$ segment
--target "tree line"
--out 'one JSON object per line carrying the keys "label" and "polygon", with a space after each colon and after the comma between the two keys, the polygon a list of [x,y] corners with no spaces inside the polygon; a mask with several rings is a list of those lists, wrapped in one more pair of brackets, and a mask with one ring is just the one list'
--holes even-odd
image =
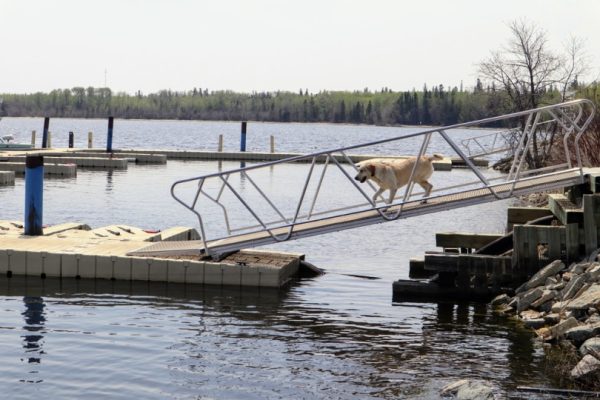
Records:
{"label": "tree line", "polygon": [[[446,89],[442,84],[429,88],[425,84],[421,90],[395,91],[386,88],[376,91],[365,89],[361,91],[322,91],[310,94],[308,90],[242,93],[230,91],[214,91],[198,88],[183,92],[179,91],[163,90],[145,95],[140,92],[134,94],[114,93],[109,88],[79,87],[27,94],[1,94],[0,115],[15,117],[29,116],[42,117],[98,118],[110,116],[128,119],[162,119],[239,121],[244,120],[278,122],[318,122],[387,125],[445,125],[468,121],[514,111],[507,95],[493,86],[485,86],[478,80],[473,89],[468,91],[454,87]],[[559,97],[558,89],[550,88],[545,92],[545,101],[552,102]]]}

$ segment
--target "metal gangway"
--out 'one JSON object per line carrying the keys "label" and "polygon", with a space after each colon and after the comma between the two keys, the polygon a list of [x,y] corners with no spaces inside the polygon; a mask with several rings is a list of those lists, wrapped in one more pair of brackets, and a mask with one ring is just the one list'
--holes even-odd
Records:
{"label": "metal gangway", "polygon": [[[335,149],[319,151],[276,161],[247,166],[177,181],[170,187],[173,198],[195,215],[199,224],[200,240],[180,242],[161,242],[133,253],[139,255],[184,254],[201,254],[216,257],[232,251],[391,221],[583,183],[586,164],[580,148],[580,141],[596,110],[590,100],[580,99],[530,110],[465,123],[419,130],[413,133]],[[401,188],[391,204],[385,203],[383,198],[372,199],[377,186],[369,182],[361,184],[354,179],[357,170],[355,154],[373,154],[378,157],[417,156],[417,160],[434,152],[445,155],[447,163],[440,162],[437,167],[448,166],[449,160],[464,165],[463,169],[453,169],[451,173],[438,167],[431,179],[434,188],[427,200],[423,202],[423,193],[415,190],[413,183],[416,166],[412,170],[409,184]],[[476,160],[493,154],[513,157],[507,174],[478,166]],[[561,163],[538,168],[530,161],[543,154],[550,154]],[[210,234],[217,226],[222,231],[221,236]]]}

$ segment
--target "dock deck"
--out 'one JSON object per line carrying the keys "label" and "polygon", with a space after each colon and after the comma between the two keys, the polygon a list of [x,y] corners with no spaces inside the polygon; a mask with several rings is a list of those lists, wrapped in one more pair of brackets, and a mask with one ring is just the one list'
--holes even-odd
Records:
{"label": "dock deck", "polygon": [[45,228],[44,236],[24,236],[21,223],[14,221],[0,221],[0,274],[33,276],[38,277],[79,278],[195,284],[272,287],[282,287],[297,273],[303,254],[262,251],[243,251],[225,258],[218,262],[204,260],[199,257],[133,257],[126,254],[148,245],[152,241],[165,241],[187,237],[196,238],[197,234],[194,229],[182,227],[172,228],[159,233],[149,233],[137,228],[120,225],[91,229],[87,225],[74,223]]}

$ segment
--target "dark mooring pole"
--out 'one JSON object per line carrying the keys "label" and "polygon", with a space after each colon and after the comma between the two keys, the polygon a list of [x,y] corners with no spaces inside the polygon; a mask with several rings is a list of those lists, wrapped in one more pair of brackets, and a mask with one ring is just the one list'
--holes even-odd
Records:
{"label": "dark mooring pole", "polygon": [[73,148],[74,146],[74,134],[71,130],[71,132],[69,132],[68,141],[68,146],[69,148]]}
{"label": "dark mooring pole", "polygon": [[44,120],[43,130],[42,145],[41,147],[43,148],[47,148],[48,134],[50,118],[49,117],[45,117]]}
{"label": "dark mooring pole", "polygon": [[26,158],[25,183],[25,207],[24,230],[25,235],[37,236],[43,234],[43,195],[44,165],[43,156],[39,155],[28,155]]}
{"label": "dark mooring pole", "polygon": [[108,119],[108,126],[107,139],[107,143],[106,152],[112,152],[113,129],[114,119],[114,117],[110,116]]}
{"label": "dark mooring pole", "polygon": [[246,150],[246,134],[247,122],[245,121],[244,120],[241,124],[241,129],[240,146],[240,150],[241,152],[245,152]]}

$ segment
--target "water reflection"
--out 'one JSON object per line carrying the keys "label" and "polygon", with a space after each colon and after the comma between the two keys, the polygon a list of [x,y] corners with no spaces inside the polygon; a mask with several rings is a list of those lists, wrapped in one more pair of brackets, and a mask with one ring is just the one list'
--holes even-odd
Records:
{"label": "water reflection", "polygon": [[[24,296],[23,301],[26,310],[22,313],[25,323],[22,329],[28,333],[22,336],[23,340],[23,347],[25,352],[27,363],[32,364],[39,364],[41,361],[41,357],[44,353],[43,348],[46,318],[45,317],[45,305],[42,297],[34,296]],[[33,383],[38,383],[43,380],[26,380],[26,382]],[[35,370],[29,373],[38,373]]]}
{"label": "water reflection", "polygon": [[[96,360],[95,367],[115,370],[111,376],[117,386],[126,382],[123,376],[132,374],[129,363],[115,364],[117,360],[133,357],[129,352],[139,347],[143,356],[150,347],[155,355],[164,352],[168,359],[150,378],[159,379],[165,387],[176,383],[203,397],[226,398],[269,397],[350,398],[436,398],[439,388],[450,380],[464,377],[499,380],[506,390],[531,379],[531,371],[540,370],[535,357],[536,347],[530,333],[517,330],[490,312],[484,303],[440,303],[433,304],[400,303],[385,313],[357,311],[335,307],[322,300],[316,302],[304,296],[315,280],[303,280],[285,290],[96,280],[47,279],[43,282],[13,277],[0,286],[0,296],[27,293],[24,316],[28,333],[23,343],[31,363],[40,363],[46,318],[43,298],[53,303],[53,329],[58,332],[65,312],[72,316],[68,331],[70,340]],[[111,348],[101,337],[124,340],[124,347]],[[73,369],[69,364],[59,364],[66,377]],[[73,365],[79,365],[81,354],[72,354]],[[171,373],[162,374],[160,368],[167,368]],[[152,344],[158,337],[160,346]],[[538,382],[547,378],[537,376]]]}
{"label": "water reflection", "polygon": [[111,169],[110,169],[106,171],[106,184],[105,191],[108,193],[113,191],[113,177],[114,171]]}

